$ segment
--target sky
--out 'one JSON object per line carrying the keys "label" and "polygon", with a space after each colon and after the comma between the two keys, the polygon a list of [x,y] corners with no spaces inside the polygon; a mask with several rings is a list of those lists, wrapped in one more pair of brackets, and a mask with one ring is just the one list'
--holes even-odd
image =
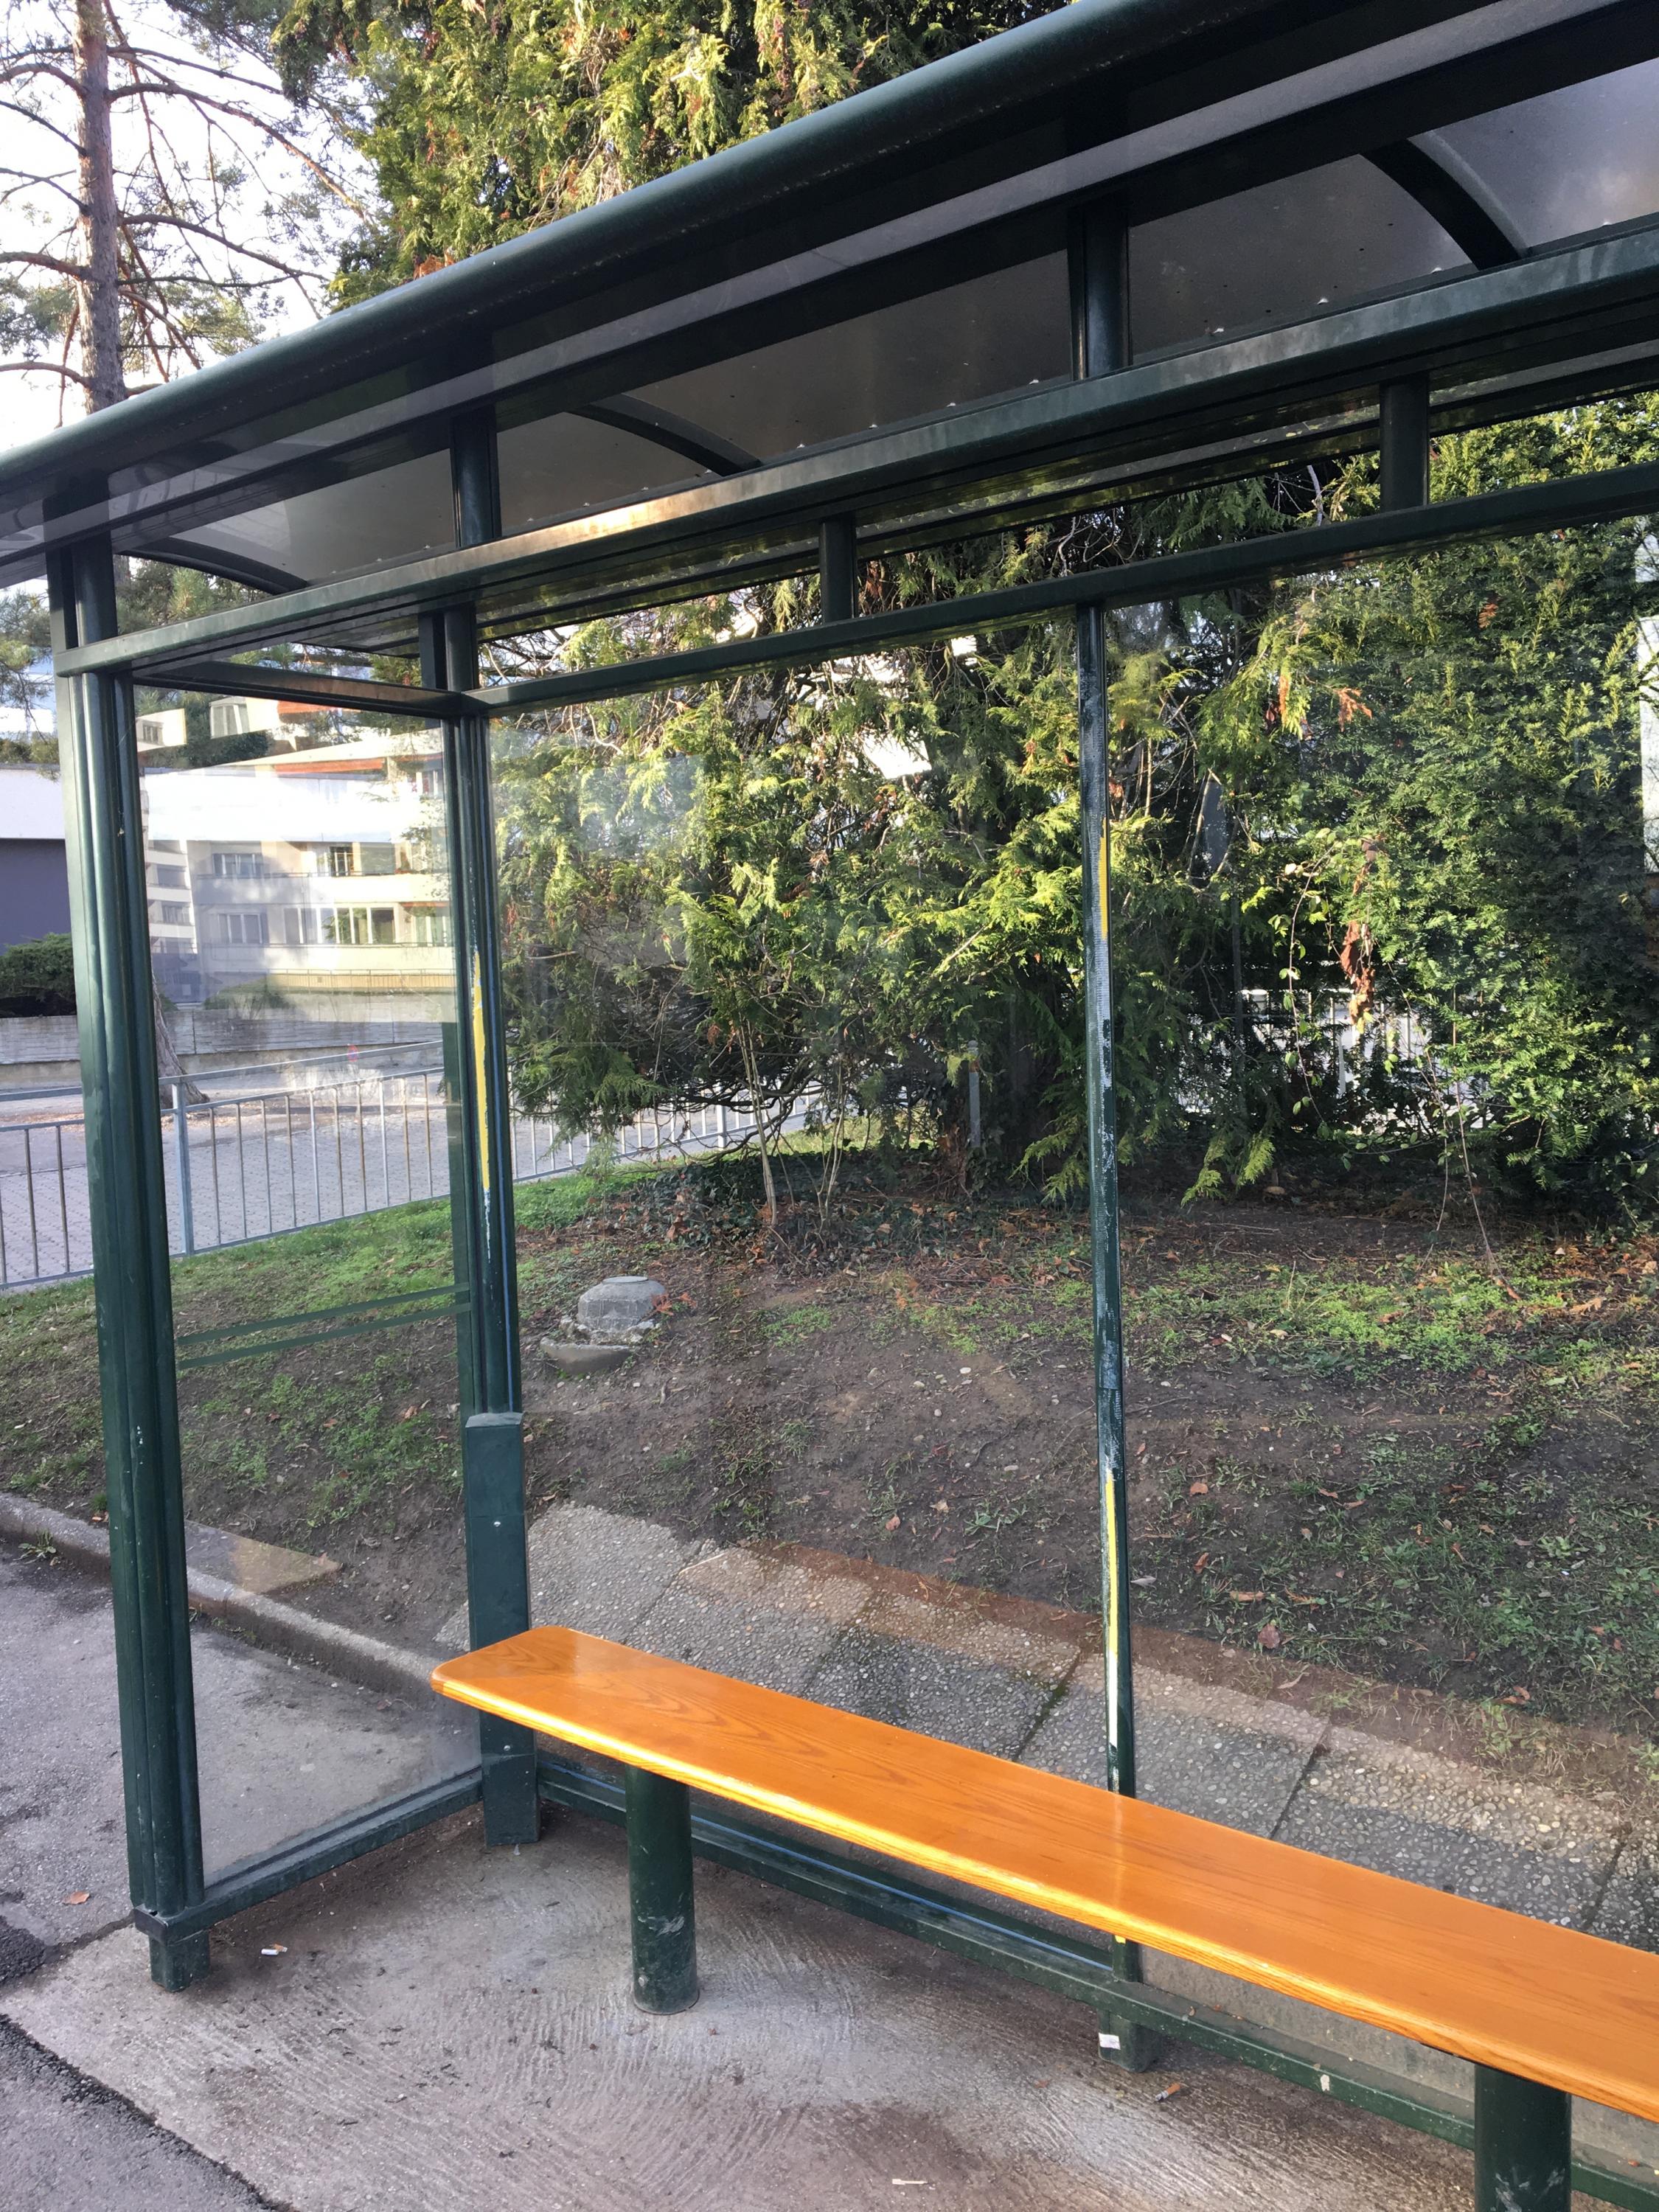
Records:
{"label": "sky", "polygon": [[[180,100],[157,98],[143,107],[133,99],[118,102],[115,112],[118,191],[130,205],[142,195],[144,168],[153,161],[216,176],[225,234],[240,245],[302,268],[308,282],[288,281],[246,255],[240,259],[210,240],[176,238],[178,250],[198,257],[197,273],[209,276],[234,267],[264,284],[258,300],[266,335],[309,321],[326,307],[325,286],[342,240],[359,218],[356,210],[329,200],[319,218],[297,204],[312,179],[305,161],[270,144],[247,121],[219,112],[207,118]],[[9,99],[36,106],[33,118],[12,107],[0,149],[0,272],[31,278],[29,266],[4,257],[72,250],[74,158],[75,103],[68,88],[48,80],[8,86]],[[147,77],[187,83],[221,104],[280,123],[290,121],[265,72],[240,58],[230,71],[216,70],[183,32],[164,0],[108,0],[112,23],[143,58]],[[13,446],[50,434],[65,412],[71,419],[82,410],[79,390],[46,372],[0,376],[0,446]],[[70,11],[65,0],[0,0],[0,69],[29,50],[63,43]],[[342,153],[338,135],[319,117],[302,128],[299,146],[323,158],[363,206],[370,189],[361,163]],[[134,387],[159,380],[158,367],[153,362],[128,375]],[[189,363],[175,358],[167,367],[187,374]]]}

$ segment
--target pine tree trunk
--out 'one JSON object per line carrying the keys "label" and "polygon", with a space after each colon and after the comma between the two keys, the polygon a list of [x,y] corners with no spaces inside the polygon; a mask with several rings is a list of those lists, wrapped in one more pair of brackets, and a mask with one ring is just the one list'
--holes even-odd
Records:
{"label": "pine tree trunk", "polygon": [[73,45],[77,91],[82,112],[79,161],[81,260],[85,274],[77,287],[80,367],[88,381],[86,392],[88,413],[118,403],[126,397],[122,358],[117,210],[112,156],[107,21],[103,0],[76,0]]}

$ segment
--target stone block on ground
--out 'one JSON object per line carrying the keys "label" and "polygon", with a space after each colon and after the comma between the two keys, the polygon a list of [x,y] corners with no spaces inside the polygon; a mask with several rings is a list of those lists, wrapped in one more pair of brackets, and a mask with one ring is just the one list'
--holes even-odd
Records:
{"label": "stone block on ground", "polygon": [[1659,1831],[1644,1827],[1632,1832],[1623,1842],[1612,1875],[1589,1923],[1590,1933],[1643,1949],[1659,1951]]}
{"label": "stone block on ground", "polygon": [[[612,1640],[629,1641],[631,1631],[687,1565],[709,1547],[703,1540],[683,1540],[657,1522],[568,1502],[545,1509],[531,1525],[527,1542],[532,1624],[565,1626]],[[467,1609],[463,1603],[445,1622],[438,1640],[447,1651],[467,1648]]]}
{"label": "stone block on ground", "polygon": [[596,1341],[617,1341],[653,1322],[659,1302],[667,1297],[664,1285],[652,1277],[612,1276],[583,1291],[577,1301],[576,1320]]}

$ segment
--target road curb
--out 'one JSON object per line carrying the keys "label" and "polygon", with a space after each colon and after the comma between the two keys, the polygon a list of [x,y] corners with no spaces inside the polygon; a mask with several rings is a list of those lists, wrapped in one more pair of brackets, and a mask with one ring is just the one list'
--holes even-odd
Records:
{"label": "road curb", "polygon": [[[192,1569],[186,1577],[191,1612],[243,1632],[263,1647],[283,1652],[365,1686],[400,1695],[426,1697],[429,1692],[429,1666],[415,1654]],[[109,1546],[106,1530],[29,1501],[0,1492],[0,1538],[49,1546],[58,1556],[108,1574]]]}

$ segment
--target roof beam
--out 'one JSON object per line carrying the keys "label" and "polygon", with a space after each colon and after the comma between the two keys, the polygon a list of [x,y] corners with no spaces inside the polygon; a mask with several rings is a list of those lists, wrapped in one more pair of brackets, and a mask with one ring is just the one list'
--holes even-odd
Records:
{"label": "roof beam", "polygon": [[1368,157],[1376,167],[1402,189],[1440,225],[1477,269],[1501,266],[1522,258],[1523,245],[1492,198],[1449,148],[1431,133],[1376,150]]}
{"label": "roof beam", "polygon": [[1409,508],[1379,511],[1350,523],[1291,528],[1251,540],[1077,574],[942,602],[590,669],[481,687],[470,695],[473,708],[496,714],[587,703],[774,668],[820,665],[957,635],[1018,628],[1083,605],[1129,605],[1167,600],[1424,549],[1456,540],[1542,532],[1645,512],[1659,495],[1659,462]]}
{"label": "roof beam", "polygon": [[62,670],[133,665],[194,651],[234,651],[269,641],[349,635],[349,625],[494,590],[543,587],[557,578],[604,576],[613,586],[672,546],[732,548],[732,560],[830,512],[889,516],[979,483],[1006,487],[1018,471],[1056,494],[1102,463],[1161,451],[1158,440],[1249,437],[1260,466],[1273,461],[1272,425],[1304,422],[1310,409],[1407,374],[1447,377],[1471,368],[1488,376],[1510,355],[1530,364],[1587,349],[1586,330],[1602,345],[1638,336],[1659,349],[1659,223],[1253,337],[1223,341],[1106,376],[1054,385],[842,442],[749,472],[483,545],[446,552],[149,632],[103,641],[61,659]]}
{"label": "roof beam", "polygon": [[392,714],[431,723],[477,713],[476,703],[465,694],[373,680],[338,677],[305,669],[277,668],[205,659],[147,664],[142,677],[145,685],[157,689],[268,699],[327,709],[350,710],[376,715]]}

